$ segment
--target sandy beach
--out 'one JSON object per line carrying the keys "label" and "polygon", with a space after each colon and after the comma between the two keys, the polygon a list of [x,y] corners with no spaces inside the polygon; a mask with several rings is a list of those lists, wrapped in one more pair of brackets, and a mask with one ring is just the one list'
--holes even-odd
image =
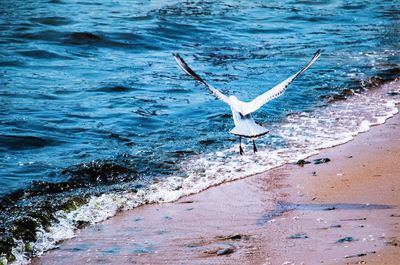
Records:
{"label": "sandy beach", "polygon": [[32,260],[33,264],[129,264],[400,264],[400,115],[396,115],[385,123],[357,136],[354,140],[343,145],[323,150],[319,154],[307,159],[304,165],[286,165],[267,172],[207,189],[203,192],[182,198],[178,202],[143,206],[129,211],[121,212],[113,218],[78,231],[77,236],[60,244],[57,249],[47,252],[42,257]]}

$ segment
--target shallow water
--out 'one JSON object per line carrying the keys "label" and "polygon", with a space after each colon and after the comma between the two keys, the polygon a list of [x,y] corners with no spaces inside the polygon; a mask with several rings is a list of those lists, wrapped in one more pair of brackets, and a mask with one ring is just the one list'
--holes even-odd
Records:
{"label": "shallow water", "polygon": [[[28,232],[16,235],[10,231],[11,225],[27,214],[36,220],[43,211],[50,216],[68,206],[71,198],[88,200],[91,214],[82,212],[71,218],[66,227],[75,228],[78,221],[95,222],[110,216],[121,207],[132,207],[150,201],[167,201],[192,192],[197,192],[213,184],[259,172],[315,153],[317,149],[345,142],[371,125],[381,123],[397,111],[399,85],[373,90],[382,84],[399,76],[399,30],[400,14],[397,1],[374,2],[362,1],[281,1],[274,3],[262,1],[71,1],[3,1],[0,7],[0,212],[2,243],[11,238],[26,240]],[[272,132],[260,140],[258,156],[251,156],[250,145],[246,146],[246,156],[237,158],[237,138],[227,133],[233,126],[229,108],[179,70],[171,54],[178,51],[200,75],[225,93],[237,95],[240,99],[250,100],[300,69],[320,47],[326,51],[312,68],[290,86],[286,93],[255,113],[255,118]],[[104,208],[90,207],[90,198],[104,202]],[[129,196],[119,193],[132,190]]]}

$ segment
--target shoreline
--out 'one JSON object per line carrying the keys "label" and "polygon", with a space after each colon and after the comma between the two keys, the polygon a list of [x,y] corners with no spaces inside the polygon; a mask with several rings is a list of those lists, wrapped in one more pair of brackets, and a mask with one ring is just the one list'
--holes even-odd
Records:
{"label": "shoreline", "polygon": [[266,172],[213,187],[199,193],[182,198],[173,203],[145,205],[128,211],[120,212],[117,216],[79,231],[75,238],[60,243],[57,249],[46,252],[43,256],[33,259],[31,264],[59,264],[66,261],[81,264],[236,264],[302,264],[355,264],[363,262],[370,264],[395,264],[400,256],[399,242],[400,222],[400,168],[399,164],[400,150],[400,115],[395,115],[382,125],[372,127],[368,132],[357,135],[353,141],[332,148],[320,150],[320,154],[310,157],[307,161],[329,157],[329,162],[320,164],[286,165]]}

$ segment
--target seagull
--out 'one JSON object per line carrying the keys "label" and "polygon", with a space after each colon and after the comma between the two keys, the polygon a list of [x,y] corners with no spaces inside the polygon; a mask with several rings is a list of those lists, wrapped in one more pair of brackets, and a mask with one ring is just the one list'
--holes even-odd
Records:
{"label": "seagull", "polygon": [[302,69],[285,80],[271,89],[265,92],[249,102],[245,102],[238,99],[236,96],[232,95],[228,96],[224,94],[205,81],[191,69],[179,54],[172,54],[181,69],[186,73],[209,89],[215,97],[221,100],[230,106],[235,126],[229,133],[239,136],[239,151],[240,155],[244,154],[241,143],[242,137],[244,137],[252,139],[253,145],[253,152],[257,153],[257,148],[255,143],[255,139],[264,135],[269,132],[266,128],[257,124],[250,115],[268,102],[282,95],[291,83],[304,72],[313,65],[315,61],[319,58],[323,51],[319,49],[314,55],[307,65],[305,65]]}

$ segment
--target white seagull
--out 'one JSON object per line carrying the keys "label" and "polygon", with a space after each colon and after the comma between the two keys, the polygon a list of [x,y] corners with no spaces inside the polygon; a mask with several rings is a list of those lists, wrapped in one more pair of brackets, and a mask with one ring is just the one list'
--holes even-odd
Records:
{"label": "white seagull", "polygon": [[264,127],[257,124],[250,115],[268,102],[282,95],[287,88],[293,81],[310,67],[319,57],[323,51],[319,49],[314,55],[308,64],[299,71],[284,81],[249,102],[240,101],[235,95],[227,96],[206,82],[192,70],[180,56],[179,54],[173,54],[174,57],[181,69],[193,78],[205,86],[213,93],[215,97],[221,100],[229,105],[231,109],[235,126],[230,132],[231,133],[240,137],[239,151],[242,156],[243,150],[241,144],[241,136],[253,139],[253,151],[257,153],[257,150],[254,139],[270,132]]}

